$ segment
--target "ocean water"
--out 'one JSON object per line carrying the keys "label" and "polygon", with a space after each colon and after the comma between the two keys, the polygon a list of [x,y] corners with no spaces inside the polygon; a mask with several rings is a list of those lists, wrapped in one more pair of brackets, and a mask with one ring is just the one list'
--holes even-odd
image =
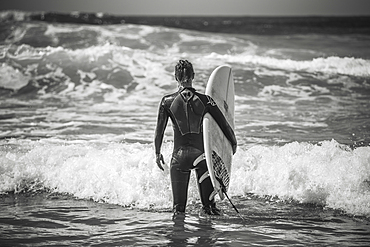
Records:
{"label": "ocean water", "polygon": [[[0,240],[2,246],[26,245],[33,246],[55,245],[150,246],[251,246],[281,245],[314,246],[322,245],[369,246],[370,240],[370,18],[225,18],[122,18],[103,14],[2,12],[0,26]],[[239,145],[234,157],[229,194],[242,216],[237,215],[227,200],[217,202],[226,215],[210,218],[199,215],[200,203],[195,178],[191,177],[187,215],[173,219],[171,211],[172,201],[168,166],[163,173],[155,165],[153,142],[158,103],[163,95],[176,90],[174,67],[179,58],[192,61],[196,73],[194,88],[203,93],[210,73],[219,65],[227,64],[233,67],[236,95],[236,134]],[[168,125],[163,150],[167,166],[171,156],[173,131]]]}

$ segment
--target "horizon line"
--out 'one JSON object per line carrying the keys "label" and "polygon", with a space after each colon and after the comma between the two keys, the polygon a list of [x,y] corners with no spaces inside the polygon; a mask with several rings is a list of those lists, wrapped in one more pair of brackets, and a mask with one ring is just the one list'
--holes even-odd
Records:
{"label": "horizon line", "polygon": [[15,9],[9,9],[5,10],[0,10],[0,12],[12,12],[35,13],[40,13],[38,14],[44,13],[67,14],[71,14],[75,13],[82,14],[100,14],[119,17],[177,17],[181,18],[192,17],[226,17],[230,18],[233,17],[237,18],[250,17],[266,17],[277,18],[288,17],[292,18],[307,17],[370,17],[370,15],[356,14],[306,14],[308,15],[300,14],[288,14],[282,15],[262,14],[256,15],[248,14],[250,15],[226,14],[181,14],[183,15],[175,14],[119,14],[107,12],[97,11],[96,12],[90,11],[70,11],[40,10],[34,11]]}

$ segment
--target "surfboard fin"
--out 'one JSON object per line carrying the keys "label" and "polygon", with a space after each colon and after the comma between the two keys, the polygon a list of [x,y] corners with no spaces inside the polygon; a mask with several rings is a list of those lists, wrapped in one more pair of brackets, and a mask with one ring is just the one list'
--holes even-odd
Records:
{"label": "surfboard fin", "polygon": [[218,192],[219,191],[215,190],[210,194],[209,199],[211,202],[214,198],[218,193]]}
{"label": "surfboard fin", "polygon": [[196,166],[202,161],[206,159],[205,154],[204,152],[203,154],[202,154],[197,158],[194,160],[193,164],[194,168]]}
{"label": "surfboard fin", "polygon": [[210,176],[209,173],[209,171],[206,171],[200,178],[198,182],[199,182],[199,184],[203,182],[204,180]]}

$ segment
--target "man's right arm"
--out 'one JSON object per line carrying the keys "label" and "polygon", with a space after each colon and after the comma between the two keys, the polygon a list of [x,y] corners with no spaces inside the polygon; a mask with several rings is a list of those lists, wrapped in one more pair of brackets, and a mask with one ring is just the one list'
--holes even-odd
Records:
{"label": "man's right arm", "polygon": [[237,146],[237,142],[235,134],[232,128],[229,124],[221,111],[213,100],[213,99],[208,96],[213,103],[211,104],[210,105],[209,112],[215,120],[220,127],[223,132],[230,142],[232,146],[233,150],[234,155],[235,154]]}

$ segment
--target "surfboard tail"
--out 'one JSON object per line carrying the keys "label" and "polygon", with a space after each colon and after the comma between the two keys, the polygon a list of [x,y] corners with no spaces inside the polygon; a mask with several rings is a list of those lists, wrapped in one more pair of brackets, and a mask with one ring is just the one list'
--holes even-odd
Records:
{"label": "surfboard tail", "polygon": [[213,192],[210,194],[209,199],[209,200],[213,200],[217,194],[218,194],[221,200],[224,200],[225,197],[224,192],[225,192],[222,187],[219,183],[220,182],[216,182],[214,188]]}

